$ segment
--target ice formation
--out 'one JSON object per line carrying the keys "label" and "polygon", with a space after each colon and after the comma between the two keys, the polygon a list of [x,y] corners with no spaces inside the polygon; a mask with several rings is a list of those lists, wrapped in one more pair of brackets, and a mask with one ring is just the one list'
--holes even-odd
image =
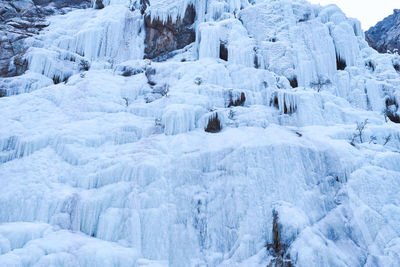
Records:
{"label": "ice formation", "polygon": [[[24,55],[28,69],[23,75],[0,79],[2,118],[0,122],[0,266],[291,266],[400,266],[400,128],[396,120],[400,118],[400,57],[395,54],[380,54],[368,46],[358,21],[346,17],[338,7],[313,5],[301,0],[152,0],[148,1],[104,0],[101,8],[73,9],[65,14],[47,17],[49,25],[36,36],[24,40],[31,47]],[[183,19],[188,6],[194,7],[196,16],[192,28],[196,35],[193,43],[175,51],[168,51],[156,60],[143,59],[147,45],[145,16],[173,27]],[[206,131],[212,118],[218,118],[218,131]],[[171,28],[164,35],[161,40],[179,40]],[[368,124],[359,132],[360,124],[367,120]]]}

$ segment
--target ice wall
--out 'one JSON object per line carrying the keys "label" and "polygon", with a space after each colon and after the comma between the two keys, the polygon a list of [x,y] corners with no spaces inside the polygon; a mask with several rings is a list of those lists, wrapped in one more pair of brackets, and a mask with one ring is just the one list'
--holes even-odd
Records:
{"label": "ice wall", "polygon": [[[62,81],[76,73],[90,67],[90,61],[102,62],[102,67],[106,65],[112,65],[116,63],[131,59],[139,59],[143,58],[144,50],[144,28],[142,19],[139,11],[131,12],[128,7],[123,1],[111,1],[110,5],[100,10],[87,9],[74,11],[61,16],[52,17],[49,21],[50,25],[40,37],[41,47],[30,49],[26,55],[29,70],[39,73],[51,78],[57,77]],[[34,41],[31,45],[35,47],[38,41]],[[87,67],[82,66],[83,62],[88,62]]]}
{"label": "ice wall", "polygon": [[[296,266],[396,266],[400,264],[398,212],[400,128],[395,122],[400,96],[400,77],[395,65],[400,61],[397,55],[380,55],[366,45],[359,22],[348,18],[335,6],[322,7],[298,0],[233,0],[181,1],[151,0],[144,13],[139,9],[133,10],[141,1],[103,1],[104,8],[79,10],[47,18],[50,24],[38,37],[26,40],[31,46],[25,56],[29,70],[24,75],[0,80],[2,118],[0,122],[0,266],[275,266],[281,261]],[[156,61],[143,60],[145,36],[144,17],[149,16],[166,27],[181,19],[191,4],[197,14],[193,27],[197,37],[195,42]],[[205,132],[209,119],[217,113],[220,132]],[[356,127],[366,121],[366,126],[360,135]],[[338,57],[346,63],[339,68]]]}

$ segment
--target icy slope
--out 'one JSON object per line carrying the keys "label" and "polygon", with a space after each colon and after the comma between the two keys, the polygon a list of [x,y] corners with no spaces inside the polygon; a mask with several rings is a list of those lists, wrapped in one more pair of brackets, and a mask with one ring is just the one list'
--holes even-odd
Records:
{"label": "icy slope", "polygon": [[[348,18],[335,6],[322,7],[295,0],[242,1],[174,1],[160,0],[142,1],[102,0],[103,8],[78,10],[48,18],[49,25],[36,37],[25,40],[30,47],[24,56],[28,69],[23,75],[0,80],[4,96],[0,101],[0,266],[329,266],[400,266],[400,126],[400,91],[399,56],[379,54],[366,44],[359,22]],[[179,35],[190,33],[191,28],[195,34],[194,42],[181,49],[173,50],[189,40]],[[161,47],[164,52],[152,61],[149,57],[149,47]],[[358,129],[367,118],[369,122],[359,135]]]}

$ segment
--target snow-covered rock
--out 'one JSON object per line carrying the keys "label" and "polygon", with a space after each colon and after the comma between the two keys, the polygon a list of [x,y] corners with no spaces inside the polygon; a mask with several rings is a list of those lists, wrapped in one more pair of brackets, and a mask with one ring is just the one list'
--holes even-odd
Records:
{"label": "snow-covered rock", "polygon": [[47,26],[36,35],[22,41],[29,49],[21,55],[28,70],[22,75],[1,79],[0,119],[0,266],[308,266],[400,266],[400,183],[400,108],[400,58],[393,54],[380,54],[368,46],[358,21],[349,18],[335,5],[323,7],[300,0],[142,0],[104,0],[101,7],[92,0],[92,8],[71,10],[45,18]]}

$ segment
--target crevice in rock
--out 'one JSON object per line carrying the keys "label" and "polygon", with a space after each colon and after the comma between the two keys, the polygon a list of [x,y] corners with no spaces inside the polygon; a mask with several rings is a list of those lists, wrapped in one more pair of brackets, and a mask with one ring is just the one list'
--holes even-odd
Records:
{"label": "crevice in rock", "polygon": [[246,97],[244,92],[241,92],[240,97],[236,97],[235,99],[232,93],[233,92],[229,92],[229,101],[228,108],[234,106],[243,106],[246,100]]}
{"label": "crevice in rock", "polygon": [[288,253],[289,244],[285,244],[282,240],[282,226],[279,221],[279,215],[277,211],[273,210],[273,228],[272,226],[273,242],[267,245],[267,249],[273,258],[268,265],[268,267],[293,267],[294,265],[292,264],[289,252]]}
{"label": "crevice in rock", "polygon": [[59,76],[53,76],[53,78],[52,79],[54,84],[58,84],[62,82],[65,83],[68,81],[69,77],[70,76],[67,76],[61,79],[61,77]]}
{"label": "crevice in rock", "polygon": [[385,102],[386,106],[384,113],[386,117],[390,119],[392,122],[396,123],[400,123],[400,116],[398,112],[399,110],[399,105],[396,100],[396,99],[392,97],[388,97]]}
{"label": "crevice in rock", "polygon": [[393,66],[396,71],[399,72],[400,72],[400,64],[396,63],[393,65]]}
{"label": "crevice in rock", "polygon": [[228,61],[228,50],[225,43],[221,42],[220,45],[219,54],[219,58],[225,61]]}
{"label": "crevice in rock", "polygon": [[257,55],[255,55],[254,58],[254,67],[257,69],[259,69],[261,64],[260,65],[259,59]]}
{"label": "crevice in rock", "polygon": [[208,121],[207,127],[206,127],[205,131],[211,133],[217,133],[221,131],[222,127],[221,128],[221,123],[218,117],[218,113],[215,113],[215,115],[211,116]]}
{"label": "crevice in rock", "polygon": [[366,62],[365,65],[365,66],[373,72],[374,72],[376,67],[375,68],[375,64],[370,60]]}
{"label": "crevice in rock", "polygon": [[346,61],[339,56],[341,55],[336,54],[336,60],[337,66],[337,70],[344,70],[347,66]]}
{"label": "crevice in rock", "polygon": [[[297,110],[297,105],[294,101],[293,103],[294,100],[289,97],[291,96],[288,97],[284,95],[281,97],[278,96],[278,93],[275,93],[271,99],[270,101],[270,105],[276,108],[281,111],[281,113],[288,115],[290,115],[296,112]],[[286,97],[286,101],[285,99]]]}
{"label": "crevice in rock", "polygon": [[289,81],[292,88],[297,88],[298,86],[298,81],[296,76],[295,76],[291,78],[289,78]]}
{"label": "crevice in rock", "polygon": [[102,0],[95,0],[94,4],[94,8],[97,9],[102,9],[104,8],[104,4],[103,4]]}

